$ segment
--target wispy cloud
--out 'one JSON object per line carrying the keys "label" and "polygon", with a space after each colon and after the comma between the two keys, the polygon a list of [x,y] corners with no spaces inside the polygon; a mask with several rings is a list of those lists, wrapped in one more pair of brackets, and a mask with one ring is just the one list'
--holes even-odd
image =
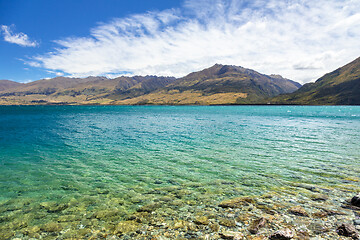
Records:
{"label": "wispy cloud", "polygon": [[75,76],[106,75],[127,72],[139,75],[149,74],[182,76],[192,71],[199,70],[216,63],[239,65],[269,74],[276,73],[303,83],[313,80],[330,71],[360,56],[360,1],[348,0],[339,1],[335,0],[296,0],[292,1],[284,0],[186,0],[181,9],[171,9],[159,12],[149,12],[111,21],[93,28],[87,38],[68,38],[56,41],[60,47],[45,55],[37,56],[32,59],[31,65],[62,72]]}
{"label": "wispy cloud", "polygon": [[7,42],[17,44],[24,47],[34,47],[38,46],[38,43],[35,41],[31,41],[28,36],[28,35],[21,32],[19,33],[14,33],[11,28],[12,28],[11,26],[1,25],[1,32],[3,33],[4,39]]}
{"label": "wispy cloud", "polygon": [[65,75],[61,72],[57,72],[49,70],[46,71],[50,74],[55,74],[57,76],[63,76]]}

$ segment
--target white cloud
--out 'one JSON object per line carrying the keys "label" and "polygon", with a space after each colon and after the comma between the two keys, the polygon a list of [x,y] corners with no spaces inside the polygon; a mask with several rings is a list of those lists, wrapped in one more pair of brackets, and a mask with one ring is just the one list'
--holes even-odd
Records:
{"label": "white cloud", "polygon": [[31,80],[27,79],[29,80],[24,80],[20,83],[25,83],[23,84],[29,83],[34,81],[36,80]]}
{"label": "white cloud", "polygon": [[1,29],[3,33],[4,39],[7,42],[17,44],[24,47],[34,47],[38,46],[38,43],[35,41],[31,41],[27,35],[21,32],[19,33],[13,33],[10,26],[2,25],[1,24]]}
{"label": "white cloud", "polygon": [[350,0],[321,0],[315,1],[303,0],[186,0],[182,9],[173,9],[160,12],[150,12],[112,21],[101,25],[91,30],[91,36],[84,38],[69,38],[57,41],[59,48],[45,55],[34,57],[31,65],[62,72],[75,76],[103,75],[110,76],[129,71],[135,75],[151,75],[182,76],[194,71],[203,69],[217,63],[237,65],[253,69],[266,74],[276,73],[303,83],[314,80],[326,73],[360,56],[360,1]]}
{"label": "white cloud", "polygon": [[64,73],[60,72],[50,71],[52,70],[47,70],[47,72],[51,74],[55,74],[57,76],[64,76]]}
{"label": "white cloud", "polygon": [[34,67],[40,67],[43,65],[39,62],[33,61],[28,61],[20,59],[18,60],[20,60],[27,64],[28,65]]}

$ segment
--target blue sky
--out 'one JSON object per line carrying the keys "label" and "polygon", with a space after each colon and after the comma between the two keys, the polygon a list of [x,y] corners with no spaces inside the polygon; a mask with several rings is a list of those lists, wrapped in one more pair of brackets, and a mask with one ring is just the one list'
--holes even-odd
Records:
{"label": "blue sky", "polygon": [[27,65],[23,62],[36,55],[45,54],[58,46],[52,41],[70,37],[85,37],[89,35],[90,29],[103,22],[108,22],[115,18],[122,18],[134,14],[138,14],[145,13],[149,11],[160,11],[171,8],[177,8],[181,6],[181,1],[175,0],[133,0],[129,1],[115,0],[41,0],[0,0],[0,25],[5,25],[10,27],[14,34],[21,32],[29,36],[30,40],[38,43],[36,47],[25,47],[4,41],[0,41],[0,79],[9,79],[21,82],[56,76],[55,74],[46,72],[45,68],[35,68]]}
{"label": "blue sky", "polygon": [[333,0],[205,0],[134,0],[130,1],[110,0],[0,0],[0,78],[23,82],[58,76],[85,77],[91,75],[114,77],[121,75],[157,75],[181,77],[190,72],[200,70],[216,63],[238,65],[249,68],[268,74],[279,74],[296,81],[303,83],[316,80],[320,76],[345,64],[360,56],[360,1],[346,0],[341,1]]}

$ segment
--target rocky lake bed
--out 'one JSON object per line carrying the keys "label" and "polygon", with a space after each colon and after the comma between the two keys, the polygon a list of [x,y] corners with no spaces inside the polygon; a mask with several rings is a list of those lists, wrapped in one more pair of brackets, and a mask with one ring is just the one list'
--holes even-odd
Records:
{"label": "rocky lake bed", "polygon": [[172,240],[209,239],[258,240],[262,239],[281,240],[359,239],[360,223],[360,179],[359,174],[360,108],[351,106],[312,107],[302,106],[183,106],[14,106],[0,108],[0,234],[0,240],[54,240],[77,239]]}
{"label": "rocky lake bed", "polygon": [[69,199],[65,198],[58,201],[37,202],[29,198],[19,198],[0,202],[0,239],[145,239],[232,239],[236,240],[245,239],[249,240],[262,239],[359,239],[360,221],[360,202],[354,190],[358,188],[353,185],[347,188],[327,188],[306,184],[295,184],[281,188],[276,191],[267,191],[261,195],[252,195],[242,196],[242,190],[233,183],[229,182],[217,182],[210,187],[195,184],[181,185],[172,185],[146,190],[140,187],[132,189],[126,196],[120,196],[116,191],[106,190],[100,188],[95,190],[87,196],[74,195]]}

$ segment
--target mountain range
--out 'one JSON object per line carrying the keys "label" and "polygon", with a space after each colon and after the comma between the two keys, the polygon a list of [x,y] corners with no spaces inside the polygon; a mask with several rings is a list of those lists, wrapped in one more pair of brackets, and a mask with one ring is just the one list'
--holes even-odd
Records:
{"label": "mountain range", "polygon": [[104,77],[70,78],[62,77],[40,80],[24,84],[6,80],[0,80],[0,105],[28,105],[47,104],[52,105],[56,104],[65,105],[107,104],[112,105],[213,105],[236,104],[279,104],[324,105],[360,105],[360,57],[352,62],[332,72],[325,75],[313,83],[308,83],[302,86],[298,83],[284,78],[279,75],[265,75],[250,69],[237,66],[217,64],[201,71],[191,73],[182,78],[149,76],[120,77],[112,79]]}
{"label": "mountain range", "polygon": [[300,84],[277,75],[265,75],[252,70],[236,66],[224,65],[216,64],[216,65],[198,72],[191,73],[183,78],[148,76],[121,77],[113,79],[102,77],[72,78],[62,77],[58,77],[51,79],[45,79],[23,84],[15,83],[12,85],[7,82],[0,81],[0,85],[3,89],[0,93],[0,104],[7,105],[20,104],[24,105],[39,104],[103,104],[126,105],[155,104],[185,105],[194,104],[202,105],[223,104],[252,104],[280,94],[293,92],[301,86]]}
{"label": "mountain range", "polygon": [[165,87],[144,95],[133,98],[123,100],[119,104],[158,104],[181,105],[197,104],[201,105],[218,104],[253,104],[268,98],[284,93],[291,93],[298,89],[301,85],[291,80],[285,79],[278,75],[264,75],[252,70],[236,66],[224,65],[216,64],[216,65],[198,72],[191,73],[184,77],[176,80]]}

